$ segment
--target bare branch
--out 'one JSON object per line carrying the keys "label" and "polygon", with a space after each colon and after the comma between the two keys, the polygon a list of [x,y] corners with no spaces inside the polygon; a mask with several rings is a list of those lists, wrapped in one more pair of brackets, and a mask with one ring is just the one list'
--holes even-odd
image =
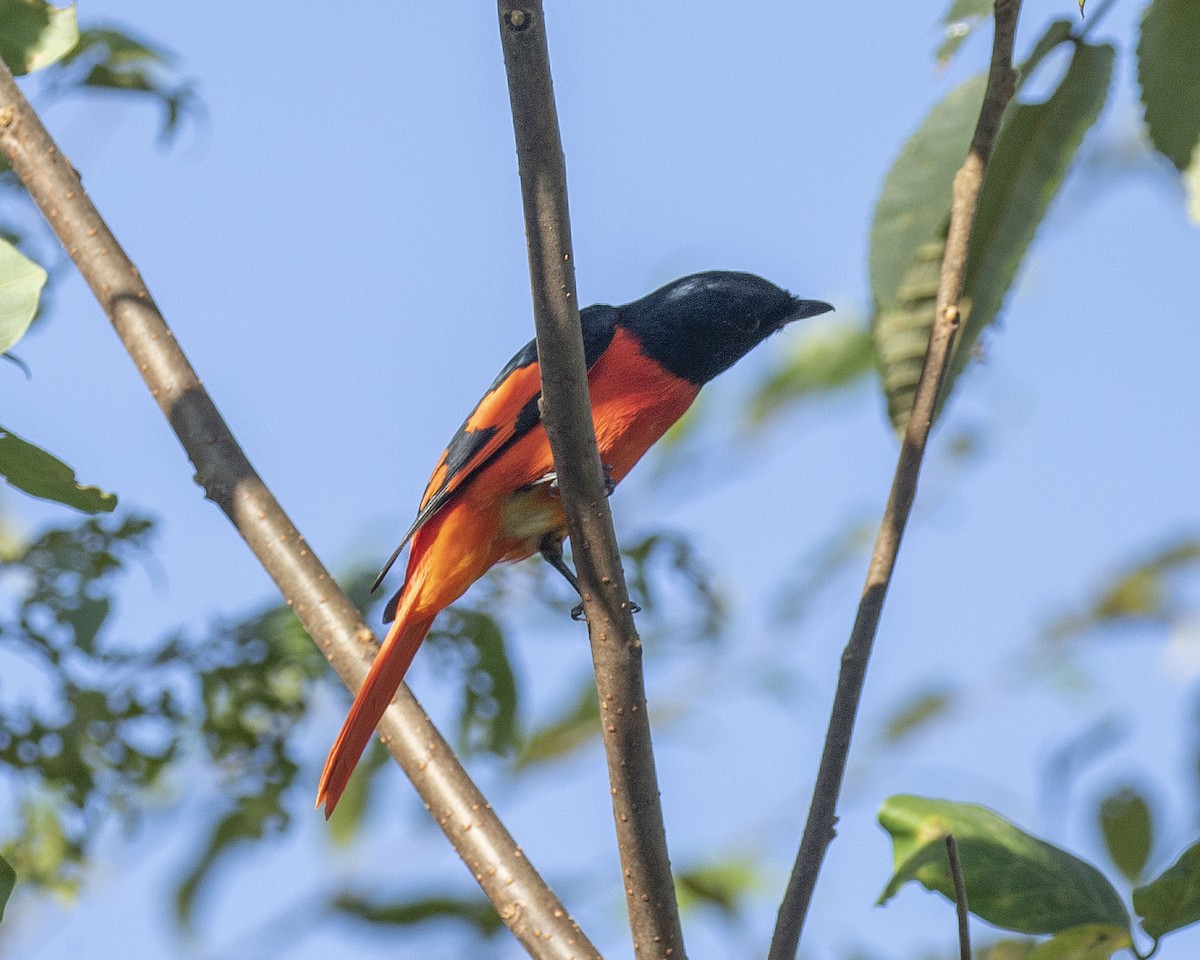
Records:
{"label": "bare branch", "polygon": [[[196,469],[197,481],[237,528],[348,688],[358,690],[375,652],[374,635],[300,535],[249,462],[181,350],[138,273],[83,190],[78,174],[62,154],[14,83],[10,70],[0,62],[0,149],[37,204],[98,299]],[[510,929],[535,959],[560,960],[600,957],[523,854],[407,688],[401,687],[379,727],[383,741],[415,786],[430,811]]]}
{"label": "bare branch", "polygon": [[984,176],[1004,112],[1013,95],[1015,80],[1011,58],[1021,0],[996,0],[994,44],[986,93],[968,155],[954,181],[951,214],[930,343],[915,396],[887,505],[878,532],[851,637],[843,653],[827,734],[802,841],[780,910],[769,955],[770,960],[793,960],[824,856],[835,834],[836,809],[869,658],[902,537],[916,492],[919,472],[944,376],[951,358],[960,320],[960,307],[968,250]]}
{"label": "bare branch", "polygon": [[968,903],[963,872],[956,841],[952,834],[948,834],[945,839],[950,872],[954,888],[958,930],[960,960],[971,960],[971,948],[970,944]]}
{"label": "bare branch", "polygon": [[684,951],[663,823],[641,667],[642,649],[633,621],[592,422],[571,248],[565,169],[550,72],[541,0],[498,0],[500,28],[511,101],[521,179],[542,385],[543,418],[550,441],[589,628],[622,869],[636,957],[683,958]]}

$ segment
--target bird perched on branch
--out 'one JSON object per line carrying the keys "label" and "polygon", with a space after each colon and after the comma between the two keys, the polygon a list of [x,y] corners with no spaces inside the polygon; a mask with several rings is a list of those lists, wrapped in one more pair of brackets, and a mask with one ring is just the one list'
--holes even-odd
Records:
{"label": "bird perched on branch", "polygon": [[[531,341],[505,366],[443,452],[424,493],[416,519],[376,581],[376,587],[411,540],[405,583],[387,605],[384,621],[392,624],[330,753],[321,778],[317,800],[330,816],[365,746],[438,613],[456,600],[495,564],[541,554],[579,590],[574,575],[561,557],[566,524],[555,484],[552,454],[540,414],[540,371],[535,342]],[[625,306],[595,305],[580,311],[596,440],[609,484],[615,486],[693,402],[701,387],[788,323],[832,310],[826,302],[798,299],[760,277],[744,273],[714,271],[683,277]]]}

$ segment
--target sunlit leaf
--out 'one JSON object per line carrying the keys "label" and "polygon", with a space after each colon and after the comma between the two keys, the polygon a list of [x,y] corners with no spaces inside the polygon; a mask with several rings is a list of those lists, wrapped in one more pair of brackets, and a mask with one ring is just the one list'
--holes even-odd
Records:
{"label": "sunlit leaf", "polygon": [[1013,931],[1032,934],[1051,934],[1091,923],[1128,929],[1128,915],[1119,896],[1098,869],[1070,854],[1028,834],[994,812],[980,806],[912,796],[892,796],[882,806],[878,819],[893,838],[895,873],[879,901],[888,901],[906,883],[913,879],[953,900],[953,890],[944,843],[946,835],[953,834],[957,842],[971,912],[993,925]]}
{"label": "sunlit leaf", "polygon": [[758,425],[787,406],[800,399],[843,389],[859,382],[874,366],[874,348],[870,331],[857,323],[842,320],[811,323],[795,341],[789,357],[761,383],[750,400],[749,418],[753,424]]}
{"label": "sunlit leaf", "polygon": [[954,0],[943,20],[944,38],[937,50],[936,57],[940,65],[945,65],[974,28],[992,14],[994,0]]}
{"label": "sunlit leaf", "polygon": [[1181,171],[1187,170],[1192,163],[1200,138],[1200,37],[1200,5],[1194,0],[1155,0],[1146,7],[1137,48],[1138,74],[1147,130],[1153,146]]}
{"label": "sunlit leaf", "polygon": [[0,0],[0,55],[16,76],[47,67],[65,55],[78,43],[79,35],[75,4],[59,9],[41,0]]}
{"label": "sunlit leaf", "polygon": [[1115,953],[1133,945],[1129,930],[1120,926],[1100,924],[1091,924],[1072,928],[1058,934],[1034,948],[1028,955],[1027,960],[1107,960]]}
{"label": "sunlit leaf", "polygon": [[47,279],[47,272],[39,265],[26,257],[8,242],[0,240],[0,353],[6,352],[19,341],[25,333],[37,312],[40,295]]}
{"label": "sunlit leaf", "polygon": [[1200,921],[1200,841],[1187,849],[1172,866],[1157,878],[1133,891],[1133,903],[1145,931],[1156,939],[1167,933]]}
{"label": "sunlit leaf", "polygon": [[72,469],[45,451],[0,427],[0,474],[13,486],[33,496],[54,501],[87,513],[111,512],[116,506],[117,498],[94,487],[79,484]]}
{"label": "sunlit leaf", "polygon": [[579,695],[569,708],[555,720],[535,731],[529,737],[525,747],[518,757],[518,767],[525,767],[562,758],[600,735],[599,707],[595,685],[590,678],[581,685]]}
{"label": "sunlit leaf", "polygon": [[1098,820],[1109,857],[1131,884],[1139,878],[1149,859],[1153,842],[1153,832],[1150,808],[1144,797],[1135,788],[1124,786],[1112,792],[1102,800],[1098,812]]}
{"label": "sunlit leaf", "polygon": [[429,897],[412,900],[382,901],[345,893],[334,898],[331,906],[334,911],[369,923],[388,926],[411,926],[437,920],[452,920],[466,923],[482,936],[490,938],[504,929],[504,925],[494,907],[483,897]]}
{"label": "sunlit leaf", "polygon": [[15,887],[17,876],[15,871],[5,858],[0,857],[0,921],[2,921],[7,903]]}
{"label": "sunlit leaf", "polygon": [[731,918],[737,915],[745,902],[762,884],[761,872],[753,862],[742,859],[709,864],[677,873],[675,883],[680,909],[686,911],[705,906],[714,907],[727,917]]}

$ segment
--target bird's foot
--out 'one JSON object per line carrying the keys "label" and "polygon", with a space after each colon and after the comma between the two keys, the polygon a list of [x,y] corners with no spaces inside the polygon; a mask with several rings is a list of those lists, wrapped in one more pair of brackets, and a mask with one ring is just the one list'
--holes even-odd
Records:
{"label": "bird's foot", "polygon": [[[584,609],[584,604],[581,602],[571,609],[571,619],[577,622],[586,622],[587,618]],[[641,607],[633,601],[629,601],[629,609],[632,614],[637,614],[641,612]]]}

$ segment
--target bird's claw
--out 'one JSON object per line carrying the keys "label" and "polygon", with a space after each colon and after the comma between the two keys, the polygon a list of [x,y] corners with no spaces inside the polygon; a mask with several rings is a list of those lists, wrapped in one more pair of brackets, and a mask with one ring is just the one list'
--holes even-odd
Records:
{"label": "bird's claw", "polygon": [[[581,602],[573,607],[570,613],[571,619],[577,622],[586,622],[587,618],[584,609],[584,604]],[[631,614],[636,614],[640,613],[642,608],[633,601],[629,601],[628,608]]]}
{"label": "bird's claw", "polygon": [[[560,498],[561,494],[557,474],[553,472],[549,472],[529,486],[534,487],[543,484],[547,484],[547,491],[553,498]],[[613,467],[609,464],[602,464],[604,482],[605,496],[610,497],[615,490],[617,482],[613,474]]]}

